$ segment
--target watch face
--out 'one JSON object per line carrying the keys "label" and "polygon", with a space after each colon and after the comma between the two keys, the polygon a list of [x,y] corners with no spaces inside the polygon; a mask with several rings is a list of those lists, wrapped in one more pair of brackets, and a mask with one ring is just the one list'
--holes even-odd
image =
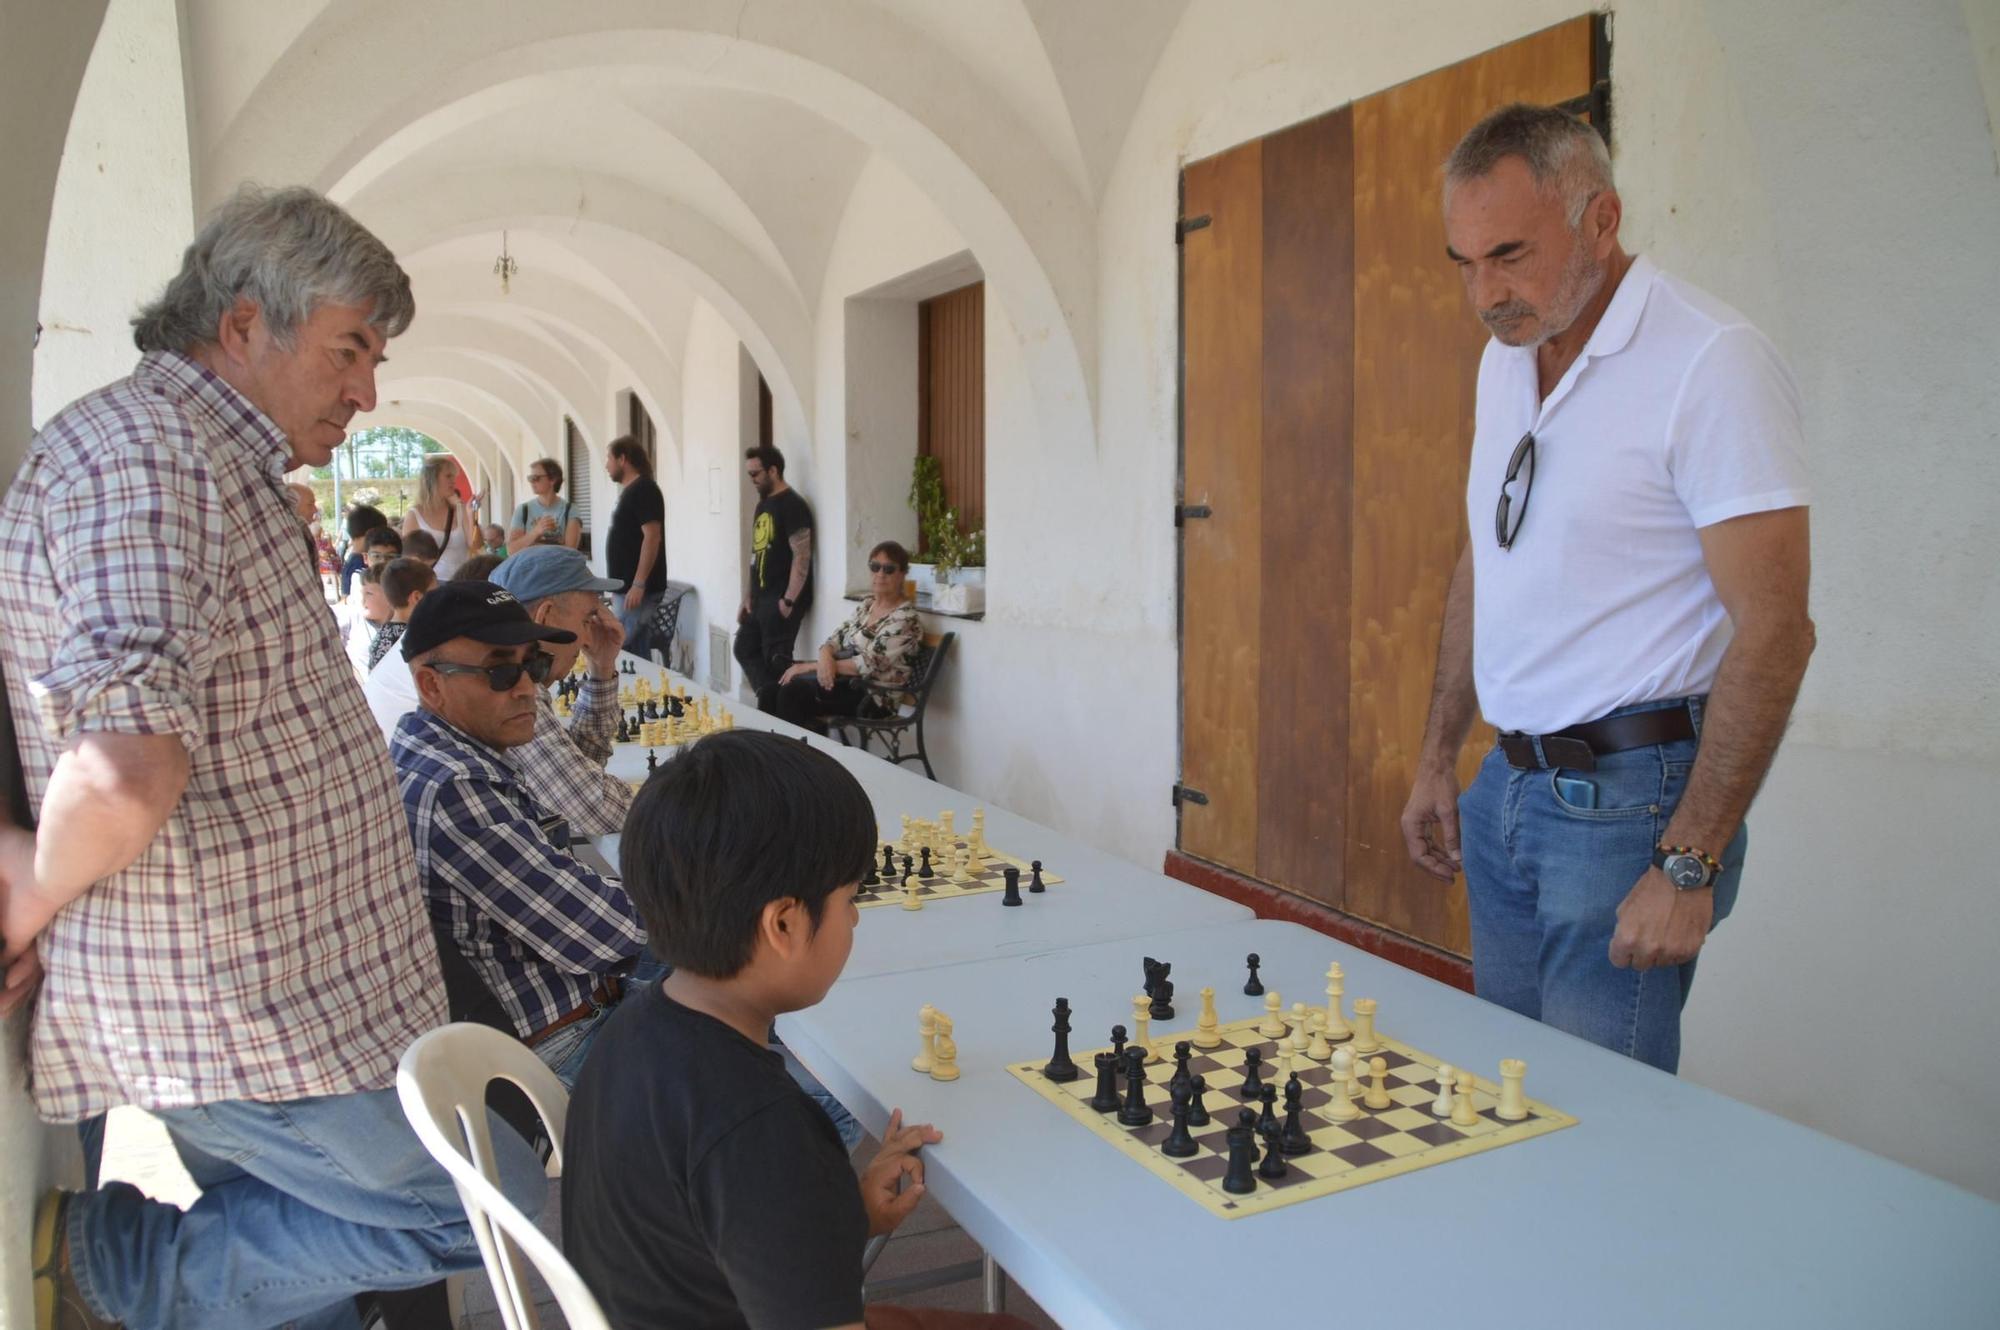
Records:
{"label": "watch face", "polygon": [[1664,869],[1670,880],[1677,888],[1688,889],[1703,885],[1706,874],[1705,866],[1700,859],[1692,855],[1676,855],[1668,858]]}

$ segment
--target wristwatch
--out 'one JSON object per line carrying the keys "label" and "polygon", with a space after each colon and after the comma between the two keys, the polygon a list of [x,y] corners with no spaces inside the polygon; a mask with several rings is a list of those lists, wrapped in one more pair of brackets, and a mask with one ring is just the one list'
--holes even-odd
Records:
{"label": "wristwatch", "polygon": [[1662,869],[1670,882],[1680,891],[1698,890],[1712,885],[1721,868],[1719,862],[1701,850],[1688,846],[1663,846],[1657,846],[1652,861],[1654,867]]}

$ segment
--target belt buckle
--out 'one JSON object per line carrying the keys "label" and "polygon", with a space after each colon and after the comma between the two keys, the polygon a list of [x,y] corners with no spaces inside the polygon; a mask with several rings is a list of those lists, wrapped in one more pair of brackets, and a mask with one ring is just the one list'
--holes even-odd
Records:
{"label": "belt buckle", "polygon": [[1549,767],[1589,772],[1596,769],[1596,754],[1589,744],[1578,738],[1555,735],[1542,737],[1540,748]]}
{"label": "belt buckle", "polygon": [[1539,766],[1531,737],[1520,732],[1504,732],[1498,736],[1499,745],[1510,766],[1522,770],[1533,770]]}

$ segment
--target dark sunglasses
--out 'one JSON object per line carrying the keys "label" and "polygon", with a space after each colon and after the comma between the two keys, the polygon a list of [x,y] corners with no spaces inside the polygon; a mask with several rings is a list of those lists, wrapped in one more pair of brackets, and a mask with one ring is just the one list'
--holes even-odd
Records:
{"label": "dark sunglasses", "polygon": [[904,571],[894,564],[882,562],[875,562],[871,561],[868,566],[870,571],[877,574],[894,574]]}
{"label": "dark sunglasses", "polygon": [[[1495,528],[1497,541],[1501,549],[1508,550],[1516,539],[1525,518],[1535,470],[1536,444],[1535,436],[1530,432],[1523,435],[1511,456],[1496,508]],[[1508,491],[1518,478],[1523,480],[1517,507]]]}
{"label": "dark sunglasses", "polygon": [[543,683],[550,675],[554,657],[545,652],[534,652],[524,662],[512,662],[486,667],[448,663],[433,663],[428,667],[439,673],[449,675],[484,675],[491,690],[495,692],[506,692],[515,687],[524,673],[536,684]]}

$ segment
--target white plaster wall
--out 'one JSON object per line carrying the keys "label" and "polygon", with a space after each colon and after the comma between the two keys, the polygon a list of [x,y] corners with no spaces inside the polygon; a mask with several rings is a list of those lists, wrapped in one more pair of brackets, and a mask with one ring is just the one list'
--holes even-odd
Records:
{"label": "white plaster wall", "polygon": [[[745,367],[741,345],[727,321],[704,301],[696,300],[689,320],[684,357],[680,467],[658,476],[667,504],[666,549],[668,577],[695,585],[696,600],[683,605],[680,632],[695,641],[695,677],[706,681],[710,670],[707,624],[720,623],[733,632],[742,589],[742,564],[747,555],[744,525],[746,483],[741,465]],[[719,503],[711,504],[711,469],[719,469]],[[751,427],[755,428],[755,378],[751,369],[749,383]]]}
{"label": "white plaster wall", "polygon": [[111,0],[67,132],[45,258],[40,318],[43,330],[34,365],[33,412],[38,425],[73,400],[127,373],[138,357],[128,321],[142,303],[156,296],[173,273],[193,232],[193,207],[176,8],[172,0]]}

